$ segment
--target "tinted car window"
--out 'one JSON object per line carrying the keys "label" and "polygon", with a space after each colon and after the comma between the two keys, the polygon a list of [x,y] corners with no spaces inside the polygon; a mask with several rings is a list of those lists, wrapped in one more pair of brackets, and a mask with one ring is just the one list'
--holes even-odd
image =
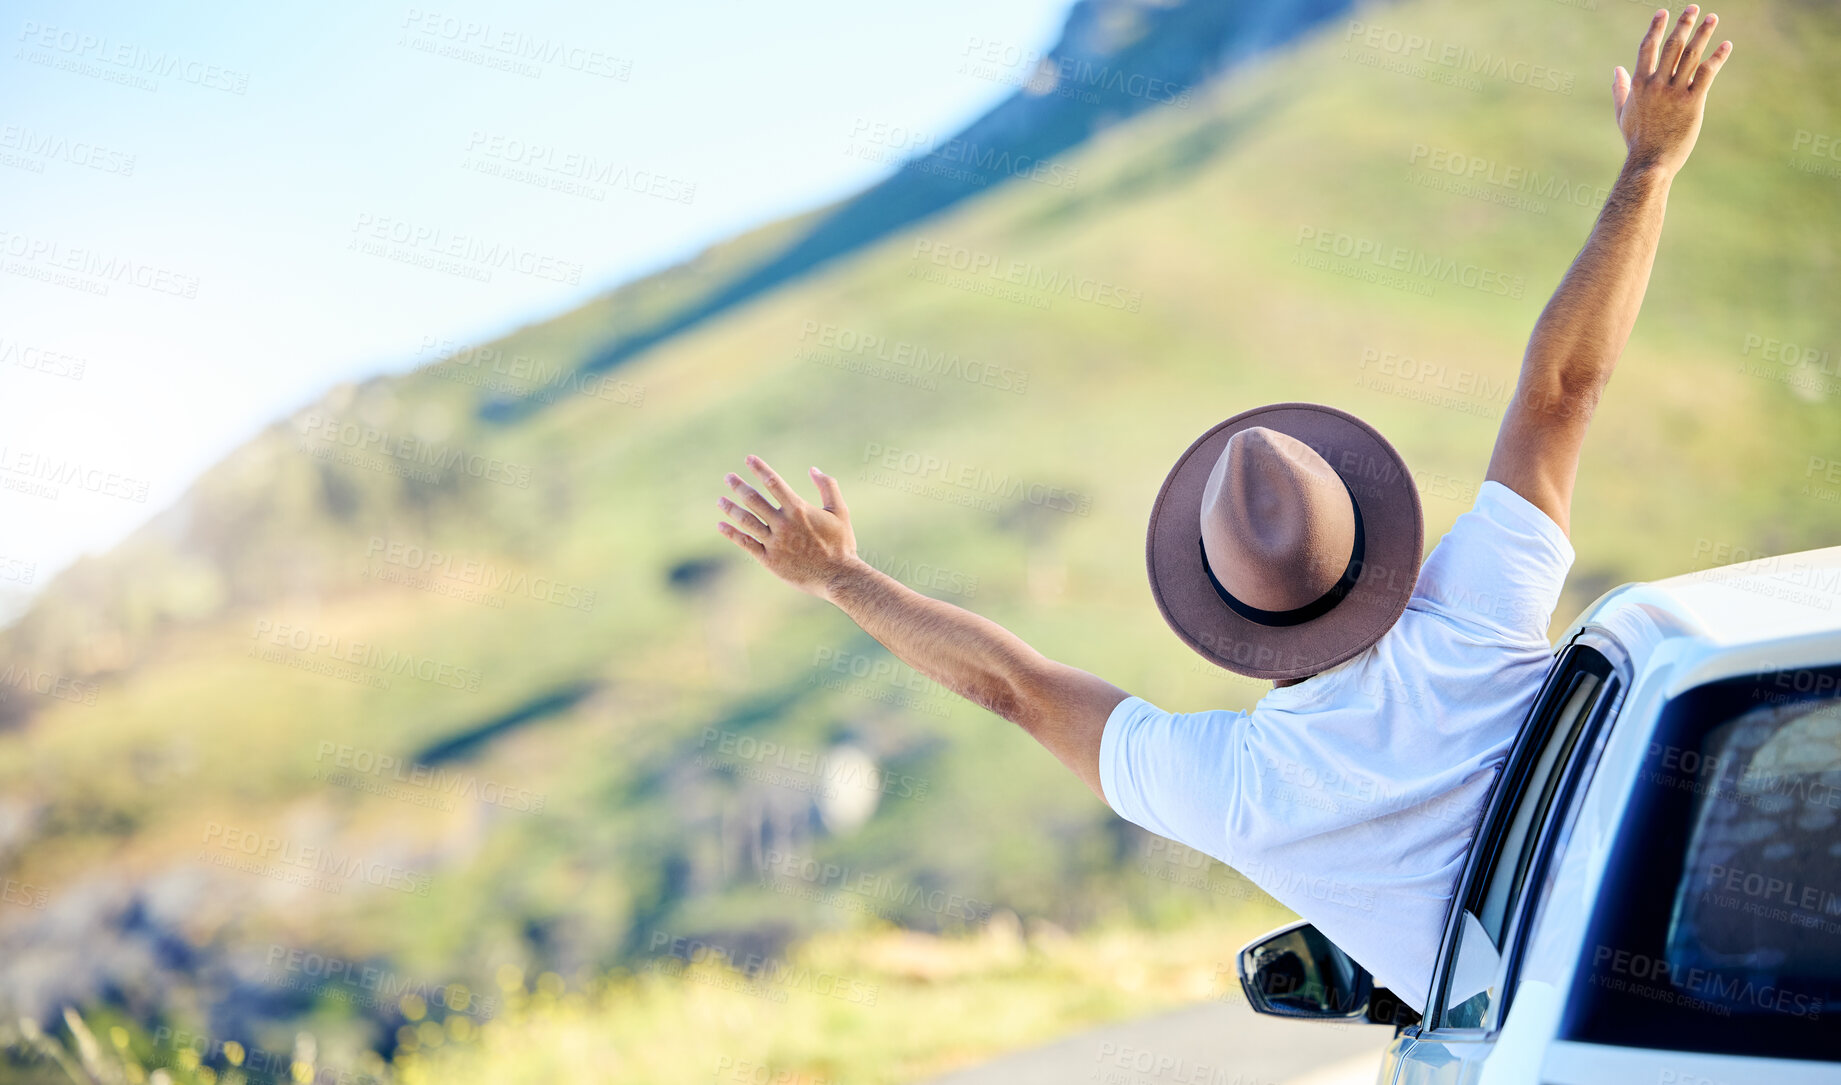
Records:
{"label": "tinted car window", "polygon": [[1606,1043],[1777,1057],[1841,1059],[1841,891],[1841,668],[1777,672],[1702,686],[1668,702],[1648,750],[1594,915],[1564,1029],[1569,1038]]}

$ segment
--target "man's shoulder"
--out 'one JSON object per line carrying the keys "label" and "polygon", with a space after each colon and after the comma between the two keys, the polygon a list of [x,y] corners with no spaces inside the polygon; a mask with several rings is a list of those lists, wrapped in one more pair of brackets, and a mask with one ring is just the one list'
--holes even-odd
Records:
{"label": "man's shoulder", "polygon": [[1569,537],[1552,518],[1519,493],[1499,481],[1483,481],[1470,508],[1458,516],[1421,564],[1421,578],[1443,558],[1466,558],[1475,550],[1479,557],[1513,560],[1523,556],[1536,557],[1570,569],[1577,556]]}
{"label": "man's shoulder", "polygon": [[1570,540],[1554,521],[1525,498],[1498,481],[1484,482],[1471,509],[1458,517],[1422,564],[1408,606],[1474,633],[1479,628],[1516,646],[1544,639],[1562,588],[1576,557]]}

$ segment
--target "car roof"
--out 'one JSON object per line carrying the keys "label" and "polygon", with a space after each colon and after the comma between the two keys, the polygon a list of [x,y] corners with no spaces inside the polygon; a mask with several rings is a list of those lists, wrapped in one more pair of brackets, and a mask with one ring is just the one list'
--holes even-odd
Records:
{"label": "car roof", "polygon": [[1676,636],[1695,636],[1720,645],[1747,645],[1841,630],[1841,547],[1825,547],[1816,551],[1803,551],[1654,580],[1642,580],[1606,591],[1579,615],[1560,642],[1564,643],[1585,623],[1605,623],[1614,612],[1641,607]]}
{"label": "car roof", "polygon": [[1666,605],[1682,623],[1707,639],[1725,645],[1751,644],[1841,629],[1841,545],[1706,569],[1648,583],[1648,599]]}
{"label": "car roof", "polygon": [[1629,650],[1638,669],[1646,669],[1651,655],[1670,641],[1681,645],[1667,654],[1677,690],[1689,679],[1704,681],[1724,674],[1841,660],[1841,545],[1707,569],[1654,581],[1627,584],[1604,595],[1579,616],[1561,639],[1563,645],[1586,624],[1602,627]]}

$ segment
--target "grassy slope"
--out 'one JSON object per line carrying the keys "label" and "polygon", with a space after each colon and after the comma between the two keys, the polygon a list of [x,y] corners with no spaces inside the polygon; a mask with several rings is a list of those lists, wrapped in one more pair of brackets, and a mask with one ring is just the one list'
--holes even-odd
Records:
{"label": "grassy slope", "polygon": [[[477,977],[525,956],[531,922],[565,963],[604,961],[631,923],[687,931],[768,913],[804,929],[838,920],[739,882],[687,898],[664,883],[665,861],[707,848],[733,782],[706,774],[700,798],[673,785],[705,727],[724,723],[814,749],[844,720],[898,744],[893,767],[931,781],[928,801],[892,801],[860,835],[820,846],[825,855],[1067,920],[1160,897],[1116,872],[1122,838],[1093,831],[1107,816],[1049,757],[993,718],[957,704],[941,719],[806,685],[817,645],[868,652],[847,620],[737,561],[713,530],[720,475],[757,450],[794,477],[812,462],[843,478],[863,547],[980,577],[973,605],[1043,649],[1175,709],[1251,705],[1260,687],[1198,666],[1163,627],[1148,599],[1139,555],[1149,501],[1174,455],[1218,418],[1261,401],[1311,398],[1357,411],[1391,435],[1423,480],[1430,543],[1463,510],[1482,475],[1495,420],[1359,386],[1364,349],[1395,352],[1509,381],[1530,325],[1591,223],[1588,209],[1558,204],[1537,215],[1410,184],[1412,147],[1439,146],[1592,185],[1609,183],[1620,153],[1604,86],[1640,30],[1638,7],[1476,6],[1445,0],[1367,11],[1376,24],[1576,72],[1570,97],[1488,79],[1469,92],[1342,59],[1342,27],[1241,76],[1195,104],[1118,128],[1081,154],[1077,192],[1017,184],[658,349],[619,374],[645,389],[639,408],[576,397],[503,430],[467,421],[475,392],[427,374],[368,386],[345,408],[407,431],[444,410],[470,447],[532,465],[530,490],[475,489],[417,509],[371,472],[344,472],[363,493],[347,522],[328,524],[318,468],[273,434],[212,476],[210,503],[233,535],[239,503],[264,495],[263,537],[293,546],[271,577],[305,562],[304,587],[268,600],[201,588],[203,620],[162,635],[155,655],[104,686],[97,706],[51,704],[0,749],[0,791],[50,802],[48,830],[18,860],[15,875],[56,888],[107,858],[145,871],[187,861],[207,820],[329,839],[439,873],[431,897],[303,895],[254,915],[201,912],[197,938],[274,938],[394,956],[408,967]],[[1841,455],[1834,402],[1736,372],[1746,334],[1841,345],[1832,292],[1837,183],[1788,168],[1794,132],[1841,128],[1837,86],[1812,65],[1838,37],[1834,18],[1790,5],[1739,4],[1720,12],[1738,44],[1692,166],[1675,187],[1667,236],[1638,330],[1589,440],[1575,511],[1576,568],[1561,619],[1607,585],[1691,568],[1702,540],[1776,552],[1833,542],[1834,506],[1798,496],[1810,455]],[[432,812],[316,784],[315,748],[326,739],[402,754],[459,731],[583,675],[604,685],[572,713],[494,743],[472,768],[548,796],[544,817]],[[514,598],[491,610],[360,577],[372,533],[501,559],[601,593],[591,615]],[[480,669],[477,694],[400,681],[382,693],[246,658],[254,621],[294,622]],[[1430,299],[1292,264],[1307,225],[1477,263],[1526,278],[1519,300],[1441,286]],[[1023,396],[950,380],[931,392],[800,360],[805,322],[828,323],[1027,370]],[[911,278],[916,237],[1142,291],[1137,315],[1058,297],[1046,311]],[[1091,516],[980,511],[861,479],[874,444],[1091,494]],[[593,308],[521,332],[505,348],[567,363],[617,315]],[[678,561],[709,554],[730,561],[708,604],[671,592],[663,574]],[[711,643],[740,645],[743,657],[710,659]]]}

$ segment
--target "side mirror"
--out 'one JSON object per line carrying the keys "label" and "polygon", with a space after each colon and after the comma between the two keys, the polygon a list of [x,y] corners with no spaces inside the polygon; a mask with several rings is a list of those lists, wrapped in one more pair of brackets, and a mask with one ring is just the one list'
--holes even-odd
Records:
{"label": "side mirror", "polygon": [[1244,993],[1255,1012],[1291,1018],[1332,1019],[1366,1018],[1376,990],[1370,974],[1307,922],[1299,921],[1271,932],[1243,947],[1238,955],[1238,973]]}

